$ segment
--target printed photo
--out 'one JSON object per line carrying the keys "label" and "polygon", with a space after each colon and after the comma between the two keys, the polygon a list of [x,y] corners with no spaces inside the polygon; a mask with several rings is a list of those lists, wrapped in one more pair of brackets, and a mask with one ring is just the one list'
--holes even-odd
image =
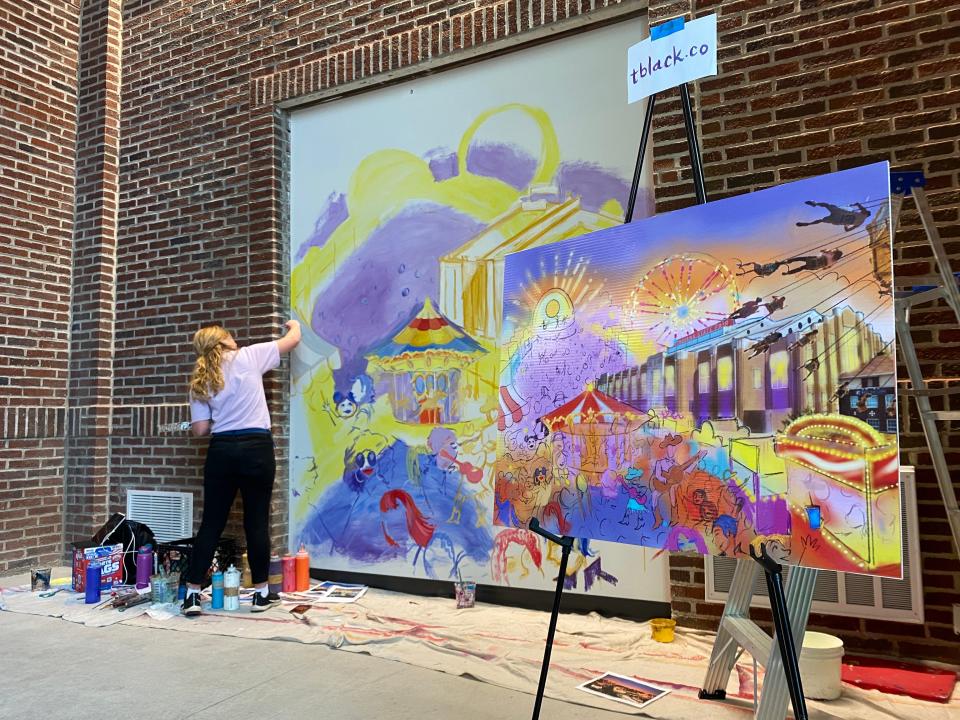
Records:
{"label": "printed photo", "polygon": [[578,687],[584,691],[636,707],[641,708],[669,693],[669,691],[625,676],[607,673]]}

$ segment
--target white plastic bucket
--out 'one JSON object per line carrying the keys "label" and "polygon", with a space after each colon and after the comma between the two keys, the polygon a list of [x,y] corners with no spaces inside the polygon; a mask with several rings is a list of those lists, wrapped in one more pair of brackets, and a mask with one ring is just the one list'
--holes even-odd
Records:
{"label": "white plastic bucket", "polygon": [[799,660],[804,696],[811,699],[830,700],[840,697],[842,691],[841,680],[841,666],[843,654],[843,643],[841,639],[824,633],[806,631]]}

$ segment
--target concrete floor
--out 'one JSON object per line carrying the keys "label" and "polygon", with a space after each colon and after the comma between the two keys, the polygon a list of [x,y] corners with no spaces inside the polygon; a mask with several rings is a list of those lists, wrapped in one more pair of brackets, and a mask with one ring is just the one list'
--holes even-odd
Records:
{"label": "concrete floor", "polygon": [[[0,718],[67,717],[73,720],[133,717],[162,720],[190,718],[209,720],[332,718],[339,720],[457,720],[519,720],[531,717],[533,696],[379,658],[293,642],[264,641],[121,626],[90,628],[57,619],[0,612]],[[625,715],[548,700],[544,704],[541,717],[551,720],[614,720]]]}

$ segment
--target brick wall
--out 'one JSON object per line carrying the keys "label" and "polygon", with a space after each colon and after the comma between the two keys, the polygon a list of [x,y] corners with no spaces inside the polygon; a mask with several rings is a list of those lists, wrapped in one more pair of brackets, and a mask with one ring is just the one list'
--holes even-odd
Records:
{"label": "brick wall", "polygon": [[74,156],[77,96],[78,33],[77,2],[0,0],[0,99],[0,198],[0,321],[0,570],[55,558],[61,548],[66,387],[67,383]]}
{"label": "brick wall", "polygon": [[[695,14],[719,13],[719,76],[698,83],[700,126],[708,198],[715,199],[880,160],[890,160],[894,169],[923,169],[930,203],[949,253],[960,256],[960,157],[957,139],[960,135],[960,8],[954,0],[924,2],[869,0],[850,2],[740,0],[736,2],[651,2],[651,23],[693,10]],[[902,462],[916,466],[926,626],[850,618],[814,617],[811,625],[841,634],[850,649],[957,661],[957,637],[953,633],[951,604],[960,602],[960,575],[941,498],[912,399],[900,394],[901,426]],[[694,203],[678,94],[666,96],[655,122],[655,167],[659,212]],[[957,378],[960,373],[960,332],[951,312],[935,306],[911,316],[925,378]],[[703,560],[676,556],[671,561],[675,615],[685,624],[714,629],[723,606],[704,602]],[[895,241],[896,272],[899,277],[932,272],[930,255],[912,203],[907,203]],[[960,461],[960,435],[944,433],[950,463]]]}

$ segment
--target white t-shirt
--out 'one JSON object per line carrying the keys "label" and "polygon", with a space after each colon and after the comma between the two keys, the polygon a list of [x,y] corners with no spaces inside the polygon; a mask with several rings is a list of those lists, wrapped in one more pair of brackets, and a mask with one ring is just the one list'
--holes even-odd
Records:
{"label": "white t-shirt", "polygon": [[224,388],[208,400],[199,400],[191,397],[191,422],[213,420],[212,433],[248,429],[270,429],[271,423],[262,380],[262,375],[280,365],[279,349],[276,342],[267,342],[244,347],[224,354],[222,365],[224,380]]}

